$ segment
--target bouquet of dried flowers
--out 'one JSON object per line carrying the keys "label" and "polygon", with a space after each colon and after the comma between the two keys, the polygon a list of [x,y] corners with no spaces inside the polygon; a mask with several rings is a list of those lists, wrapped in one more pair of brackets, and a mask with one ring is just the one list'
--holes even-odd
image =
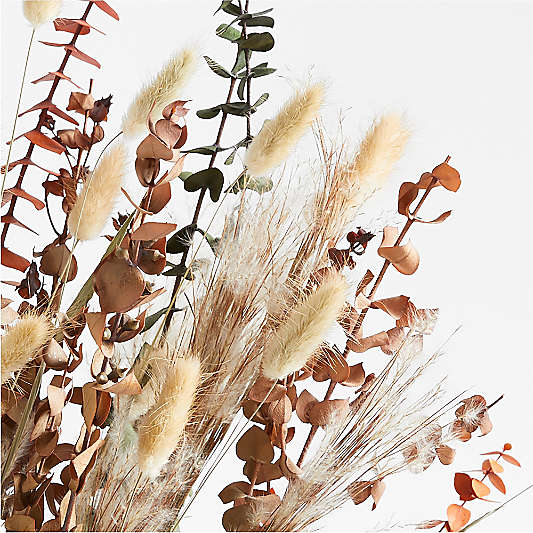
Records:
{"label": "bouquet of dried flowers", "polygon": [[[481,395],[447,397],[441,381],[427,387],[420,379],[442,352],[426,354],[423,341],[433,330],[439,310],[419,308],[407,295],[379,295],[380,284],[390,270],[412,276],[419,266],[419,253],[407,237],[413,228],[445,222],[451,210],[425,221],[418,213],[436,188],[456,193],[462,182],[449,157],[399,188],[397,211],[405,220],[401,227],[376,223],[371,228],[357,223],[363,204],[384,186],[410,135],[401,116],[389,112],[376,119],[355,151],[345,141],[331,141],[319,117],[325,94],[324,84],[312,81],[302,86],[260,127],[252,119],[270,94],[256,91],[275,70],[263,59],[274,46],[272,9],[254,12],[249,1],[223,0],[215,14],[229,15],[215,33],[235,50],[234,65],[225,67],[207,55],[203,57],[212,74],[227,80],[228,88],[222,102],[189,115],[194,103],[184,99],[184,88],[199,62],[192,48],[175,53],[132,102],[117,131],[104,146],[105,123],[113,98],[95,98],[92,78],[86,92],[64,72],[73,59],[99,69],[99,62],[77,47],[82,37],[97,31],[88,20],[97,8],[118,21],[118,13],[105,1],[84,1],[79,18],[58,18],[60,0],[23,1],[24,14],[33,27],[27,59],[39,26],[52,20],[56,31],[71,36],[68,43],[41,42],[64,51],[59,66],[32,83],[52,82],[45,99],[16,116],[37,111],[36,127],[16,137],[16,118],[3,172],[2,265],[22,274],[22,279],[7,282],[20,301],[2,297],[2,518],[8,531],[174,531],[222,458],[234,446],[244,473],[220,490],[219,498],[229,506],[220,519],[226,531],[294,531],[306,529],[350,499],[358,506],[370,498],[375,509],[385,492],[386,478],[406,469],[422,472],[437,458],[444,466],[453,463],[452,441],[467,441],[475,431],[485,436],[492,428],[487,402]],[[21,250],[7,237],[15,231],[35,231],[15,216],[18,201],[26,201],[47,214],[52,240],[40,251]],[[483,462],[481,481],[459,472],[454,485],[463,503],[489,494],[486,478],[503,493],[500,459],[519,465],[505,450]],[[77,259],[85,242],[101,236],[111,219],[114,232],[72,301],[64,301],[65,284],[77,282]],[[316,140],[317,156],[305,173],[283,165],[301,138],[312,128]],[[161,212],[180,209],[179,195],[194,194],[197,204],[185,227],[162,220]],[[418,526],[460,530],[471,517],[465,506],[449,506],[446,520],[427,521]],[[187,146],[188,128],[201,129],[206,120],[219,122],[215,138],[202,147]],[[378,268],[359,270],[357,262],[379,232]],[[389,330],[363,331],[364,319],[375,313],[388,318]],[[24,190],[27,170],[42,177],[41,199]],[[227,140],[224,136],[226,121],[242,119],[241,138]],[[48,170],[38,163],[41,149],[57,154],[57,167]],[[79,437],[72,443],[62,437],[62,425],[79,425]],[[144,192],[138,199],[128,191],[128,180],[135,174]],[[365,355],[375,349],[390,356],[382,368]],[[185,170],[191,158],[205,158],[204,169],[194,172]],[[120,195],[128,199],[127,213],[113,213]],[[289,447],[296,434],[307,436],[300,450]],[[76,86],[66,99],[57,91],[68,83]],[[20,159],[11,156],[24,140],[29,144]],[[214,215],[204,216],[207,201],[216,204]],[[318,399],[309,389],[317,390],[324,381],[324,393]]]}

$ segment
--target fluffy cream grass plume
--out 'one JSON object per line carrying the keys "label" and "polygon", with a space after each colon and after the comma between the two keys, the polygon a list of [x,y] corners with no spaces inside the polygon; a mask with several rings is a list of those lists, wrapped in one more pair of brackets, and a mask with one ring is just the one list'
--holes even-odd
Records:
{"label": "fluffy cream grass plume", "polygon": [[263,175],[284,161],[301,137],[316,118],[324,99],[324,87],[322,83],[317,83],[297,91],[285,104],[274,118],[265,122],[262,128],[250,145],[245,156],[245,164],[250,175],[255,176]]}
{"label": "fluffy cream grass plume", "polygon": [[30,361],[38,355],[41,350],[51,338],[53,333],[53,329],[46,315],[29,314],[20,319],[12,326],[7,331],[1,338],[2,357],[1,358],[1,380],[3,384],[9,378],[12,373],[21,369]]}
{"label": "fluffy cream grass plume", "polygon": [[81,241],[91,240],[99,235],[110,216],[121,187],[123,177],[126,170],[126,151],[123,143],[119,143],[103,156],[100,162],[87,180],[70,213],[68,220],[69,229],[72,235]]}
{"label": "fluffy cream grass plume", "polygon": [[147,83],[139,92],[129,107],[127,112],[122,121],[122,130],[127,137],[132,137],[142,132],[145,128],[148,115],[153,105],[152,116],[158,117],[165,106],[180,96],[180,92],[192,76],[197,64],[197,55],[191,48],[184,48],[171,57],[151,82]]}
{"label": "fluffy cream grass plume", "polygon": [[401,115],[393,112],[382,115],[369,129],[359,147],[359,151],[352,168],[348,167],[346,171],[355,171],[357,180],[359,201],[363,201],[375,191],[383,187],[387,178],[402,155],[406,143],[410,136],[410,132],[405,126]]}
{"label": "fluffy cream grass plume", "polygon": [[62,5],[62,0],[24,0],[23,7],[24,16],[30,23],[35,28],[55,18],[58,14]]}
{"label": "fluffy cream grass plume", "polygon": [[157,401],[140,422],[138,452],[139,468],[151,477],[155,477],[159,472],[161,468],[168,460],[179,443],[184,431],[201,377],[201,364],[198,358],[178,358],[163,385]]}
{"label": "fluffy cream grass plume", "polygon": [[313,354],[323,341],[325,336],[340,314],[345,303],[347,286],[346,282],[342,274],[335,271],[328,275],[316,290],[303,298],[290,312],[277,330],[273,340],[266,346],[262,361],[262,370],[265,377],[274,380],[281,379],[305,366],[309,358]]}

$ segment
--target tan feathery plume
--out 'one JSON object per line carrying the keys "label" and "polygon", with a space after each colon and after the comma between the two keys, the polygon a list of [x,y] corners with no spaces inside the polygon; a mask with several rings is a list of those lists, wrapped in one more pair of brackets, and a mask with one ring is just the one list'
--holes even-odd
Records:
{"label": "tan feathery plume", "polygon": [[28,314],[19,320],[11,327],[7,331],[1,338],[2,349],[1,366],[1,380],[3,384],[9,378],[12,373],[21,369],[30,361],[38,355],[41,350],[51,338],[53,334],[53,328],[46,315]]}
{"label": "tan feathery plume", "polygon": [[354,202],[360,204],[376,191],[384,186],[386,179],[403,153],[405,145],[410,136],[410,132],[405,126],[401,115],[393,112],[385,114],[371,126],[360,145],[358,154],[353,164],[346,167],[345,172],[355,172],[358,189]]}
{"label": "tan feathery plume", "polygon": [[148,115],[153,105],[152,115],[157,118],[165,106],[180,96],[180,92],[192,75],[197,65],[197,55],[191,48],[186,48],[174,54],[167,62],[151,82],[146,84],[139,92],[129,107],[127,112],[123,119],[121,129],[127,137],[132,137],[142,132],[145,128]]}
{"label": "tan feathery plume", "polygon": [[245,164],[250,175],[255,176],[263,175],[286,160],[293,148],[317,116],[324,99],[324,87],[322,83],[316,83],[296,92],[284,105],[273,119],[265,121],[262,128],[250,145],[245,156]]}
{"label": "tan feathery plume", "polygon": [[111,214],[116,199],[120,191],[122,180],[126,170],[126,151],[123,144],[119,143],[103,156],[99,164],[88,178],[71,211],[68,220],[69,232],[81,242],[92,239],[99,235]]}
{"label": "tan feathery plume", "polygon": [[25,17],[30,23],[35,28],[55,18],[58,14],[62,5],[62,0],[24,0],[23,7],[23,12]]}
{"label": "tan feathery plume", "polygon": [[274,380],[281,379],[305,366],[311,356],[324,340],[325,336],[340,314],[345,303],[347,286],[345,279],[341,273],[334,271],[325,278],[316,290],[306,296],[288,313],[287,317],[278,328],[274,337],[265,348],[262,363],[262,370],[265,377]]}
{"label": "tan feathery plume", "polygon": [[185,429],[201,376],[201,364],[198,358],[178,358],[170,371],[156,402],[140,422],[139,433],[138,454],[139,468],[144,472],[152,477],[156,476],[162,467],[168,460],[179,443]]}

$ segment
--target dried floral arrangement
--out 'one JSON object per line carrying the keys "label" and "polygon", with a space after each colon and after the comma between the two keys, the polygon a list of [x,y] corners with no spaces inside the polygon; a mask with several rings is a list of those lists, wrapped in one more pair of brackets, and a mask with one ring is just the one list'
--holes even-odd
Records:
{"label": "dried floral arrangement", "polygon": [[[187,48],[174,55],[132,101],[119,132],[104,132],[112,97],[95,98],[92,78],[86,92],[64,73],[73,58],[99,68],[99,62],[77,48],[80,37],[99,31],[87,21],[95,8],[119,21],[119,16],[106,1],[84,1],[79,19],[57,18],[61,4],[58,0],[25,1],[24,14],[33,26],[28,57],[37,27],[52,20],[56,31],[72,35],[69,43],[41,42],[64,50],[60,66],[32,83],[52,82],[46,98],[18,115],[38,111],[36,128],[15,137],[16,119],[3,172],[2,265],[24,276],[12,284],[21,302],[2,297],[2,518],[8,531],[174,531],[224,455],[234,449],[244,468],[218,495],[227,508],[220,520],[226,531],[300,531],[311,527],[350,499],[358,506],[371,498],[374,510],[385,492],[386,478],[406,469],[421,473],[436,460],[450,466],[456,453],[451,443],[491,432],[490,406],[481,395],[447,397],[440,381],[429,387],[420,380],[428,368],[438,363],[442,350],[427,355],[423,341],[435,326],[439,309],[421,309],[406,295],[377,295],[382,281],[392,269],[406,277],[417,272],[420,254],[406,237],[416,226],[445,222],[451,210],[427,221],[418,214],[436,188],[457,192],[462,180],[448,158],[399,188],[397,210],[405,220],[403,227],[360,228],[357,217],[366,201],[385,185],[410,136],[401,116],[387,112],[372,124],[356,151],[330,140],[319,118],[325,91],[324,84],[308,82],[263,125],[253,124],[254,114],[270,95],[256,90],[274,70],[264,58],[274,45],[272,9],[254,12],[247,1],[224,0],[214,15],[229,17],[215,31],[236,53],[231,69],[204,55],[211,73],[227,80],[228,88],[222,102],[189,116],[193,103],[183,99],[184,87],[196,67],[196,52]],[[481,481],[458,472],[453,483],[463,505],[449,505],[446,520],[431,520],[417,525],[458,531],[471,520],[465,502],[489,495],[486,477],[498,491],[505,493],[499,458],[519,466],[505,447],[483,463]],[[42,250],[31,252],[6,242],[12,226],[35,231],[14,215],[19,199],[47,212],[53,240]],[[318,152],[305,195],[291,187],[292,173],[282,166],[302,136],[312,127]],[[110,218],[115,231],[73,301],[63,302],[65,284],[77,282],[76,253],[86,241],[100,237]],[[161,220],[162,209],[177,209],[181,194],[197,195],[196,206],[186,227]],[[202,147],[187,147],[187,128],[200,128],[207,120],[219,121],[215,139]],[[67,405],[79,405],[79,437],[75,443],[62,440],[63,411]],[[378,269],[359,272],[357,262],[379,231]],[[41,173],[42,199],[25,192],[24,179],[29,168]],[[386,331],[362,332],[368,314],[385,314],[391,325]],[[228,142],[223,135],[228,118],[242,121],[242,137]],[[36,162],[41,149],[57,154],[57,168],[45,169]],[[127,179],[135,175],[145,191],[140,199],[127,193]],[[391,357],[382,369],[365,356],[376,349]],[[205,157],[205,169],[193,173],[184,169],[193,157]],[[29,141],[25,156],[12,162],[12,145]],[[113,212],[118,196],[125,195],[131,208],[124,214]],[[61,102],[55,91],[68,82],[77,87]],[[296,433],[307,435],[302,449],[288,447]],[[217,205],[213,218],[202,216],[206,201]],[[330,338],[335,327],[344,339],[340,349]],[[325,382],[321,399],[307,390]],[[211,261],[200,260],[199,249],[210,248]],[[61,209],[52,209],[51,198],[59,198]],[[218,219],[221,234],[212,236]]]}

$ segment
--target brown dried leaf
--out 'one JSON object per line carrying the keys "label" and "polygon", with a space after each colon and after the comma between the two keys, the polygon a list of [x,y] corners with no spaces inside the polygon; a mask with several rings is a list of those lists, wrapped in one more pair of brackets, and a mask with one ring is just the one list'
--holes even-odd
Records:
{"label": "brown dried leaf", "polygon": [[354,504],[358,505],[364,502],[371,494],[371,483],[364,481],[357,481],[350,484],[347,488],[347,490]]}
{"label": "brown dried leaf", "polygon": [[66,394],[64,388],[60,387],[50,384],[47,390],[48,396],[48,400],[50,407],[50,416],[55,416],[61,412],[65,404]]}
{"label": "brown dried leaf", "polygon": [[48,137],[44,134],[37,130],[33,130],[25,133],[24,135],[30,142],[47,150],[54,152],[58,154],[62,154],[65,150],[64,146],[63,146],[55,140]]}
{"label": "brown dried leaf", "polygon": [[378,250],[378,255],[389,261],[401,273],[407,275],[413,274],[417,269],[420,261],[419,254],[410,242],[404,245],[394,245],[398,237],[398,232],[397,228],[390,226],[386,226],[383,231],[383,240]]}
{"label": "brown dried leaf", "polygon": [[77,275],[77,260],[65,244],[61,245],[54,245],[48,246],[43,250],[39,269],[43,274],[61,278],[64,281],[72,281]]}
{"label": "brown dried leaf", "polygon": [[35,519],[27,515],[21,514],[13,514],[6,519],[5,524],[6,531],[25,532],[36,531]]}
{"label": "brown dried leaf", "polygon": [[58,431],[44,431],[35,441],[35,449],[38,454],[42,457],[48,457],[53,451],[57,444],[58,439],[59,435]]}
{"label": "brown dried leaf", "polygon": [[150,241],[154,241],[164,237],[176,230],[177,226],[176,224],[155,222],[145,222],[131,234],[131,240]]}
{"label": "brown dried leaf", "polygon": [[236,447],[237,456],[244,461],[251,459],[263,463],[270,463],[274,457],[274,451],[268,434],[263,430],[257,426],[253,426],[245,432],[237,442]]}
{"label": "brown dried leaf", "polygon": [[304,389],[298,398],[296,405],[296,412],[298,417],[302,422],[306,423],[310,423],[310,419],[309,417],[311,409],[318,403],[318,400],[310,393],[305,389]]}
{"label": "brown dried leaf", "polygon": [[462,473],[456,473],[454,479],[454,487],[459,496],[461,500],[465,501],[469,501],[475,499],[475,494],[472,487],[472,478],[468,474]]}
{"label": "brown dried leaf", "polygon": [[347,342],[347,347],[352,351],[356,353],[362,353],[370,349],[375,347],[387,345],[389,342],[389,338],[388,333],[384,331],[365,338],[359,339],[349,339]]}
{"label": "brown dried leaf", "polygon": [[[283,477],[279,464],[277,463],[259,463],[259,467],[257,475],[256,483],[259,484],[269,481],[279,479]],[[247,460],[243,468],[243,473],[250,481],[253,477],[256,463],[254,460]]]}
{"label": "brown dried leaf", "polygon": [[136,377],[134,372],[129,372],[122,380],[116,383],[109,382],[104,385],[94,385],[94,389],[101,391],[111,392],[118,395],[122,394],[127,395],[137,395],[141,393],[142,389]]}
{"label": "brown dried leaf", "polygon": [[103,333],[105,329],[106,325],[106,318],[107,314],[103,312],[88,312],[84,313],[86,323],[93,338],[98,347],[102,345],[103,337]]}
{"label": "brown dried leaf", "polygon": [[262,407],[262,411],[266,418],[271,420],[277,424],[286,424],[290,420],[292,413],[292,405],[287,395],[285,393],[280,399],[266,404]]}
{"label": "brown dried leaf", "polygon": [[302,476],[302,471],[286,454],[282,453],[278,461],[281,471],[286,479],[292,479],[297,478]]}
{"label": "brown dried leaf", "polygon": [[480,481],[474,478],[472,480],[472,489],[476,497],[481,498],[483,498],[489,494],[490,494],[490,488],[486,485]]}
{"label": "brown dried leaf", "polygon": [[459,172],[448,164],[444,162],[436,166],[432,171],[432,175],[438,178],[440,184],[447,189],[455,193],[459,188],[461,184],[461,181]]}
{"label": "brown dried leaf", "polygon": [[248,392],[248,398],[253,401],[267,403],[279,400],[285,395],[287,388],[284,386],[266,378],[264,376],[260,376]]}
{"label": "brown dried leaf", "polygon": [[438,457],[440,461],[443,465],[450,465],[453,461],[457,452],[452,448],[446,445],[441,445],[436,448],[436,452]]}
{"label": "brown dried leaf", "polygon": [[349,402],[345,399],[336,399],[334,400],[326,400],[319,402],[312,407],[309,412],[309,420],[312,425],[321,426],[325,426],[329,424],[338,417],[346,414],[349,409]]}
{"label": "brown dried leaf", "polygon": [[24,272],[30,267],[30,263],[28,260],[4,247],[2,247],[1,252],[1,265]]}
{"label": "brown dried leaf", "polygon": [[372,484],[371,491],[371,495],[374,501],[372,508],[372,510],[375,510],[385,490],[386,486],[383,480],[377,480]]}
{"label": "brown dried leaf", "polygon": [[451,504],[447,509],[447,515],[448,519],[449,531],[460,531],[468,522],[470,520],[471,512],[467,509],[456,504]]}
{"label": "brown dried leaf", "polygon": [[[73,110],[85,116],[85,111],[90,111],[94,106],[95,101],[92,95],[79,92],[71,92],[69,99],[69,103],[66,109],[69,110]],[[58,20],[68,20],[66,19],[55,19]]]}
{"label": "brown dried leaf", "polygon": [[239,498],[243,498],[249,493],[251,485],[244,481],[239,481],[228,484],[218,495],[222,502],[225,504],[229,503]]}
{"label": "brown dried leaf", "polygon": [[365,372],[363,368],[363,363],[358,363],[360,364],[354,365],[349,367],[349,374],[348,378],[342,381],[342,385],[352,387],[360,387],[365,381]]}
{"label": "brown dried leaf", "polygon": [[67,512],[69,505],[70,499],[75,497],[70,489],[61,501],[59,513],[59,520],[61,524],[66,525],[65,530],[70,532],[76,524],[76,518],[75,507],[68,519],[67,523],[65,524],[65,520],[67,519]]}
{"label": "brown dried leaf", "polygon": [[82,390],[83,399],[82,410],[82,414],[87,428],[91,428],[96,413],[97,405],[97,393],[94,387],[94,382],[90,382],[83,385]]}
{"label": "brown dried leaf", "polygon": [[155,214],[159,212],[167,205],[171,198],[171,188],[170,183],[163,183],[156,186],[152,189],[152,193],[148,205],[147,210]]}
{"label": "brown dried leaf", "polygon": [[398,320],[407,315],[409,307],[410,297],[403,295],[393,297],[374,301],[371,305],[372,308],[381,309],[392,317],[396,320]]}
{"label": "brown dried leaf", "polygon": [[[508,454],[502,453],[501,456],[501,458],[510,463],[516,466],[521,467],[521,465],[518,460],[517,460],[512,456]],[[502,469],[503,471],[503,466]]]}
{"label": "brown dried leaf", "polygon": [[491,471],[487,474],[489,479],[495,488],[504,494],[506,493],[506,489],[505,485],[503,481],[498,475]]}
{"label": "brown dried leaf", "polygon": [[75,473],[79,479],[89,464],[93,456],[97,451],[104,443],[104,439],[98,439],[85,450],[75,457],[71,462],[74,472],[71,468],[71,474]]}

